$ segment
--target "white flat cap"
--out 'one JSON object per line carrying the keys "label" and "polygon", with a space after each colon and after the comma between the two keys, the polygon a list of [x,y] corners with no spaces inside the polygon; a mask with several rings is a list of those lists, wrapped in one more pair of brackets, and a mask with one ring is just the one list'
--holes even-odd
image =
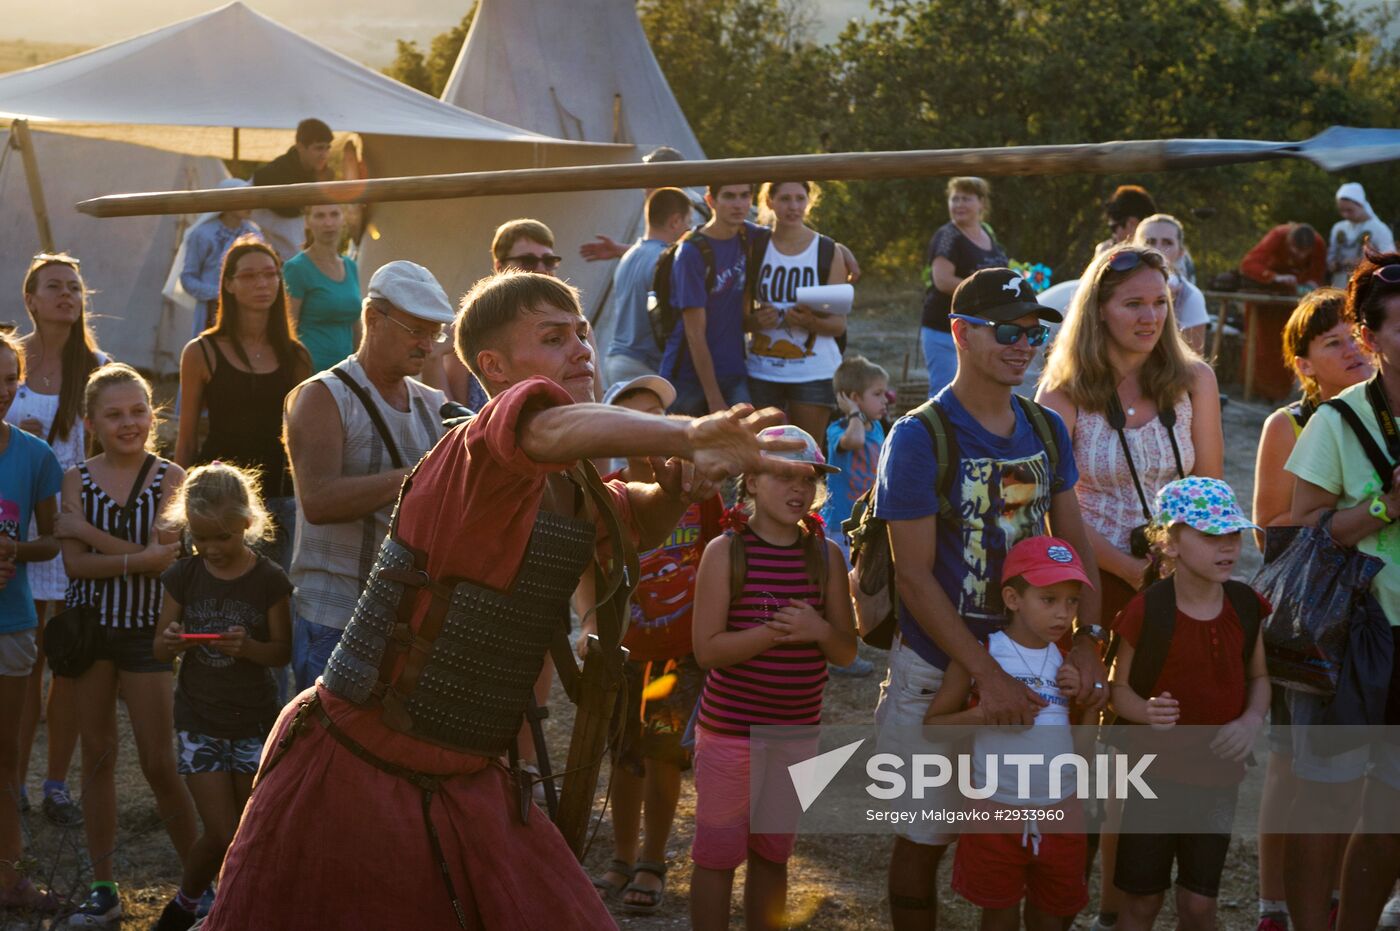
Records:
{"label": "white flat cap", "polygon": [[371,277],[368,288],[368,297],[386,300],[400,310],[420,319],[434,323],[449,324],[455,320],[455,313],[445,291],[430,271],[422,266],[406,260],[397,260],[380,267]]}

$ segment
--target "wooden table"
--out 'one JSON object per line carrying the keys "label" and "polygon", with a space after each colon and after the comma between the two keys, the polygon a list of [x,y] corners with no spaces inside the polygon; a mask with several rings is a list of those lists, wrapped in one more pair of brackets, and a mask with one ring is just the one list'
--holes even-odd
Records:
{"label": "wooden table", "polygon": [[1254,292],[1203,291],[1206,300],[1219,302],[1210,361],[1218,361],[1221,352],[1225,322],[1229,308],[1235,305],[1241,306],[1245,317],[1245,330],[1242,342],[1242,378],[1245,401],[1260,396],[1272,401],[1282,401],[1292,392],[1293,373],[1283,361],[1281,338],[1287,316],[1299,301],[1299,296]]}

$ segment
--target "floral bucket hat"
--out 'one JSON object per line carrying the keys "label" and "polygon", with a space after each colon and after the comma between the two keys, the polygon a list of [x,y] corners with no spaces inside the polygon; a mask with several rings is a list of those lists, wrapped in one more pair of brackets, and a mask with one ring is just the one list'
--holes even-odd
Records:
{"label": "floral bucket hat", "polygon": [[1218,479],[1193,476],[1171,482],[1159,491],[1156,499],[1157,513],[1155,521],[1166,528],[1181,523],[1208,535],[1221,535],[1259,528],[1244,515],[1233,491],[1227,483]]}

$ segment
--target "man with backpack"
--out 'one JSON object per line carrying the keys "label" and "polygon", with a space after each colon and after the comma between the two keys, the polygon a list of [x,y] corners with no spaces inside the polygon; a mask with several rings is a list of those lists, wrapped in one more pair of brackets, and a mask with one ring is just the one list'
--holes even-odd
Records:
{"label": "man with backpack", "polygon": [[[1044,701],[999,667],[983,643],[1005,620],[998,581],[1007,552],[1021,539],[1048,532],[1069,542],[1082,556],[1091,581],[1098,572],[1073,489],[1078,477],[1069,436],[1059,416],[1012,393],[1049,333],[1041,320],[1060,321],[1060,313],[1037,304],[1031,285],[1010,269],[990,267],[968,276],[953,293],[951,320],[959,367],[953,382],[922,407],[895,424],[882,452],[874,498],[874,515],[887,523],[898,601],[898,630],[876,713],[882,742],[902,752],[947,753],[951,746],[925,740],[920,727],[951,658],[969,670],[978,684],[981,704],[993,724],[1030,724]],[[937,869],[942,855],[955,837],[943,822],[921,821],[907,827],[896,839],[888,880],[894,928],[936,927]],[[1107,698],[1105,672],[1097,654],[1099,599],[1086,589],[1068,662],[1079,671],[1080,687],[1074,699],[1089,709],[1101,708]]]}
{"label": "man with backpack", "polygon": [[656,266],[662,253],[687,231],[691,210],[691,203],[686,193],[678,188],[666,187],[654,190],[648,196],[645,209],[646,227],[645,235],[625,251],[614,273],[612,298],[617,323],[604,363],[608,384],[617,384],[648,375],[656,375],[661,366],[662,352],[652,334],[647,312],[648,296],[652,291]]}
{"label": "man with backpack", "polygon": [[650,309],[653,332],[663,349],[660,373],[677,387],[677,398],[671,409],[673,414],[702,415],[727,409],[731,405],[750,401],[744,345],[744,318],[752,297],[750,266],[763,253],[770,231],[747,220],[753,201],[752,184],[709,185],[705,199],[713,215],[705,225],[684,235],[674,248],[668,248],[659,258],[653,286],[655,302]]}

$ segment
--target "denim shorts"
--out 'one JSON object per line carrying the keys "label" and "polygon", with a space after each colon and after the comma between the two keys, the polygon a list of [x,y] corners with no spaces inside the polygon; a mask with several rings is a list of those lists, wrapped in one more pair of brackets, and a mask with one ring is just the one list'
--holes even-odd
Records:
{"label": "denim shorts", "polygon": [[137,673],[170,672],[173,668],[172,663],[157,660],[153,653],[155,626],[138,628],[104,628],[104,634],[95,659],[113,662],[119,671]]}
{"label": "denim shorts", "polygon": [[831,379],[792,383],[771,381],[749,377],[749,388],[754,406],[759,408],[774,407],[786,410],[789,404],[793,403],[815,405],[834,409],[836,405],[835,391]]}
{"label": "denim shorts", "polygon": [[255,774],[258,768],[266,738],[260,737],[232,739],[215,737],[184,730],[176,730],[178,744],[177,770],[180,775],[220,773]]}
{"label": "denim shorts", "polygon": [[[676,381],[677,396],[668,413],[692,416],[703,416],[711,413],[703,389],[697,381],[691,382]],[[718,378],[719,388],[726,404],[730,406],[751,401],[747,373]]]}
{"label": "denim shorts", "polygon": [[1293,772],[1298,779],[1325,784],[1343,784],[1352,782],[1364,776],[1379,780],[1394,789],[1400,790],[1400,746],[1387,741],[1376,742],[1332,755],[1325,754],[1310,745],[1311,725],[1320,725],[1328,700],[1320,696],[1296,690],[1287,690],[1286,695],[1291,721]]}

